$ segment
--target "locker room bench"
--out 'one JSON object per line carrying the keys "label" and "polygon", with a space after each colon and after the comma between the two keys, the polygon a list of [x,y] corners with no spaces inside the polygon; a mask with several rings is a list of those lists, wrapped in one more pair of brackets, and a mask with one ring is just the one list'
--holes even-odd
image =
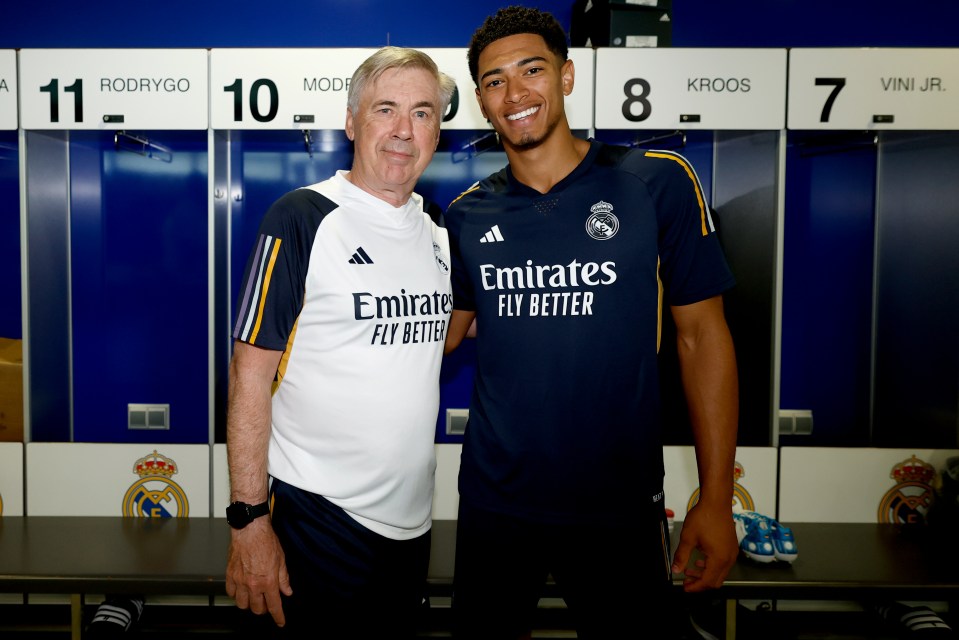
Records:
{"label": "locker room bench", "polygon": [[[905,527],[893,524],[829,523],[791,523],[799,550],[799,557],[792,563],[758,563],[741,556],[715,597],[726,600],[726,639],[736,638],[736,605],[739,600],[822,600],[865,601],[869,600],[944,601],[950,603],[950,612],[959,611],[959,556],[955,552],[955,539],[949,545],[934,531],[924,527]],[[455,521],[435,521],[429,580],[435,592],[451,591],[455,534]],[[671,536],[673,551],[678,543],[681,528],[679,523]],[[673,581],[676,591],[681,593],[681,579]]]}
{"label": "locker room bench", "polygon": [[872,600],[943,601],[949,603],[951,613],[959,611],[959,557],[955,552],[955,533],[949,541],[942,533],[926,527],[871,523],[797,523],[788,525],[793,529],[799,552],[798,558],[792,563],[758,563],[740,556],[718,594],[727,600],[726,638],[735,638],[737,600],[834,600],[863,602]]}
{"label": "locker room bench", "polygon": [[[230,533],[222,518],[153,519],[110,517],[4,517],[0,518],[0,592],[71,594],[73,639],[80,639],[83,594],[138,593],[149,595],[199,595],[212,597],[225,595],[224,571]],[[792,525],[799,548],[799,558],[793,563],[758,564],[743,558],[735,565],[723,587],[715,595],[727,601],[726,638],[735,638],[735,610],[736,600],[864,600],[868,599],[948,601],[953,612],[959,602],[959,556],[929,529],[878,524],[797,523]],[[434,524],[429,580],[431,598],[451,596],[456,522],[438,519]],[[679,526],[673,535],[674,547],[679,535]]]}
{"label": "locker room bench", "polygon": [[84,594],[123,594],[213,596],[225,594],[225,565],[230,533],[224,519],[200,518],[140,518],[106,517],[2,516],[0,520],[0,593],[69,594],[71,602],[71,629],[73,640],[80,640]]}

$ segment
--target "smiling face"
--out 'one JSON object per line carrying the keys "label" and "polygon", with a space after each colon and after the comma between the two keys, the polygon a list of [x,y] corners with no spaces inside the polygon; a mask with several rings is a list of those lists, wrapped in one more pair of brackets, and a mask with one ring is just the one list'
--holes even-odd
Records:
{"label": "smiling face", "polygon": [[347,110],[346,134],[354,143],[354,160],[348,178],[360,188],[398,207],[406,203],[415,186],[417,180],[430,162],[439,140],[441,118],[438,82],[434,76],[422,68],[397,68],[385,71],[364,89],[356,113]]}
{"label": "smiling face", "polygon": [[517,34],[494,41],[481,52],[478,59],[478,84],[476,94],[481,110],[506,145],[518,148],[535,146],[547,139],[560,123],[565,123],[564,97],[572,91],[574,72],[572,60],[563,61],[549,50],[541,36],[532,34]]}

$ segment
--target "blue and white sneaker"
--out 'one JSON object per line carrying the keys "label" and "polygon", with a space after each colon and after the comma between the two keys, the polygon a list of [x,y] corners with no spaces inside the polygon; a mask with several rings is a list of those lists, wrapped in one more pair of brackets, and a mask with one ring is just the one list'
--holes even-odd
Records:
{"label": "blue and white sneaker", "polygon": [[775,559],[779,561],[791,562],[798,557],[798,549],[791,529],[783,525],[774,519],[763,516],[768,522],[770,530],[770,534],[774,547]]}
{"label": "blue and white sneaker", "polygon": [[765,517],[751,511],[742,511],[733,514],[737,535],[741,551],[750,559],[763,563],[769,563],[776,559],[775,550],[771,535],[769,524]]}

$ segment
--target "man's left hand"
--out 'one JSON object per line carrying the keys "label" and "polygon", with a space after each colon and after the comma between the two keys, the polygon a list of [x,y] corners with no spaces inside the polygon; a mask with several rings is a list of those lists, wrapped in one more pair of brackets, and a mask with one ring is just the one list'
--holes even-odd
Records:
{"label": "man's left hand", "polygon": [[[683,588],[687,592],[699,592],[720,587],[734,564],[739,550],[731,507],[710,507],[698,502],[687,514],[683,524],[679,543],[675,552],[672,569],[674,574],[684,574]],[[695,551],[698,551],[694,560],[690,563]]]}

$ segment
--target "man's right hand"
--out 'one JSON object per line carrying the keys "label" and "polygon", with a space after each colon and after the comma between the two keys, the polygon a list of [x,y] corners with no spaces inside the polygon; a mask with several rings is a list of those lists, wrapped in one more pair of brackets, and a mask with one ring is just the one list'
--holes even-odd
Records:
{"label": "man's right hand", "polygon": [[226,576],[226,593],[234,599],[238,607],[260,615],[268,611],[278,626],[285,626],[285,618],[280,594],[293,595],[285,560],[285,555],[273,530],[269,516],[258,518],[241,530],[231,530],[232,537],[229,549]]}

